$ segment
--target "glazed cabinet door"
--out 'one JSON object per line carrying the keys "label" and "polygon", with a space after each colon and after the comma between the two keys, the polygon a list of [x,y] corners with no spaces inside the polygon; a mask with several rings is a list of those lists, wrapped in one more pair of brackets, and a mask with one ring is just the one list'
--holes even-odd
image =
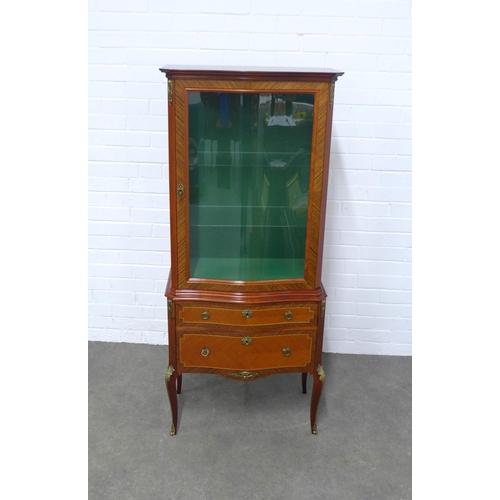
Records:
{"label": "glazed cabinet door", "polygon": [[170,185],[175,187],[176,233],[176,268],[177,288],[184,289],[239,291],[269,291],[316,288],[318,283],[318,252],[322,207],[323,182],[327,179],[325,156],[329,150],[328,120],[332,120],[329,99],[330,84],[322,82],[241,82],[179,79],[173,81],[173,94],[175,149],[171,158],[175,163]]}

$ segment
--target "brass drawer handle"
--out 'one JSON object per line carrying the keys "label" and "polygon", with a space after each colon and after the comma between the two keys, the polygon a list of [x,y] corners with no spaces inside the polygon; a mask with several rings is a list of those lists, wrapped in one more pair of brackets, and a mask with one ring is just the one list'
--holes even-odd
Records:
{"label": "brass drawer handle", "polygon": [[290,357],[291,352],[291,348],[289,347],[285,347],[284,349],[283,347],[283,352],[284,356],[288,357],[289,355]]}
{"label": "brass drawer handle", "polygon": [[242,316],[245,318],[250,318],[254,315],[253,314],[251,310],[247,308],[248,309],[243,310],[242,312]]}
{"label": "brass drawer handle", "polygon": [[204,347],[201,351],[201,355],[205,357],[207,357],[208,356],[210,352],[208,348],[206,347]]}
{"label": "brass drawer handle", "polygon": [[206,310],[201,313],[201,315],[203,320],[205,320],[209,319],[210,315],[210,313]]}
{"label": "brass drawer handle", "polygon": [[286,320],[291,320],[293,316],[292,312],[289,310],[284,313],[284,316]]}
{"label": "brass drawer handle", "polygon": [[251,345],[252,343],[252,339],[248,336],[244,336],[241,341],[243,345]]}

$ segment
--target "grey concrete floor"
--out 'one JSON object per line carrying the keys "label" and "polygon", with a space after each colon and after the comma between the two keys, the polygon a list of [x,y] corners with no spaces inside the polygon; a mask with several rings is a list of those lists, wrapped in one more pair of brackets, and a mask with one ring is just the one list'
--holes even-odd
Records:
{"label": "grey concrete floor", "polygon": [[168,348],[164,346],[89,342],[89,500],[272,500],[334,499],[339,500],[405,500],[411,498],[411,357],[400,357],[323,354],[326,379],[317,415],[318,435],[310,434],[309,409],[312,381],[309,376],[307,395],[302,394],[300,374],[277,375],[249,382],[240,382],[213,375],[185,374],[179,402],[179,423],[177,436],[170,437],[171,417],[164,377],[168,362]]}

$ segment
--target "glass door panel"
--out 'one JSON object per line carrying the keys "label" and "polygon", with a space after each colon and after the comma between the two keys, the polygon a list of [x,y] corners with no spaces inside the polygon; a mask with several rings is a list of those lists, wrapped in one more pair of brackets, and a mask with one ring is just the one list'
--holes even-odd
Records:
{"label": "glass door panel", "polygon": [[250,281],[304,278],[310,172],[313,129],[314,94],[189,91],[188,129],[189,133],[189,204],[190,278],[242,281]]}

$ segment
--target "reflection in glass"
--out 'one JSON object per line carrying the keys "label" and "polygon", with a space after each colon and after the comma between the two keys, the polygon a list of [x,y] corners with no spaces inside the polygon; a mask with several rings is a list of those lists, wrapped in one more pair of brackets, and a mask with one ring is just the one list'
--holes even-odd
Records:
{"label": "reflection in glass", "polygon": [[304,278],[304,272],[314,101],[314,94],[191,92],[189,94],[189,167],[190,277],[242,281]]}

